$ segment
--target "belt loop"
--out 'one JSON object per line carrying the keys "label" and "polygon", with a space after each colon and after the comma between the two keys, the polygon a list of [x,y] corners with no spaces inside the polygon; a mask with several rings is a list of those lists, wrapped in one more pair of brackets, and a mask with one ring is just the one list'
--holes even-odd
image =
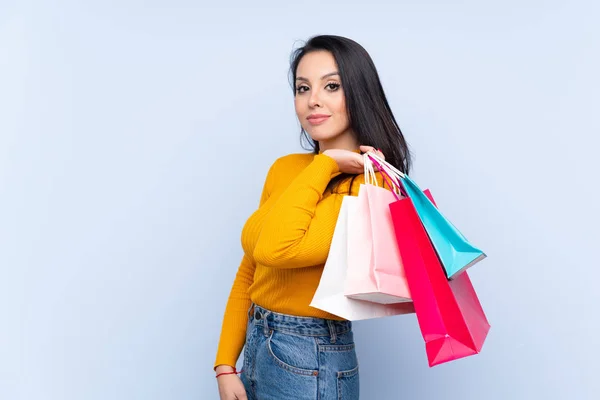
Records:
{"label": "belt loop", "polygon": [[270,313],[269,311],[263,313],[261,319],[263,322],[263,331],[265,336],[267,337],[270,335],[268,322],[267,318]]}
{"label": "belt loop", "polygon": [[336,343],[337,338],[336,329],[333,321],[331,320],[327,320],[328,325],[330,333],[330,341],[332,344]]}
{"label": "belt loop", "polygon": [[249,322],[252,318],[253,313],[253,309],[255,305],[252,301],[251,303],[247,313],[248,317]]}

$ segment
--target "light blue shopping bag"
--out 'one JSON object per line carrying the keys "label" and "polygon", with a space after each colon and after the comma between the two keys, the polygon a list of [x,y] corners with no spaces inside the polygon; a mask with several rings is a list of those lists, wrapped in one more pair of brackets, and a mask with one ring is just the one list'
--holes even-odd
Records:
{"label": "light blue shopping bag", "polygon": [[406,175],[400,178],[407,195],[411,198],[418,214],[437,253],[445,270],[447,277],[451,279],[478,262],[486,258],[486,254],[481,250],[471,244],[449,220],[445,217],[416,184]]}
{"label": "light blue shopping bag", "polygon": [[419,217],[440,260],[449,279],[456,277],[462,272],[485,258],[486,254],[470,243],[438,209],[417,185],[409,177],[375,154],[369,153],[365,155],[365,165],[372,162],[374,166],[386,176],[390,177],[399,188],[403,195],[410,197]]}

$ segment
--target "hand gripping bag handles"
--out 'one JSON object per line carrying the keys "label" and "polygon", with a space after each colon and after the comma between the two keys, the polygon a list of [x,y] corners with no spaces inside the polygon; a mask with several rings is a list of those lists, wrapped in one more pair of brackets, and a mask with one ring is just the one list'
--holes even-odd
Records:
{"label": "hand gripping bag handles", "polygon": [[[466,271],[458,275],[451,282],[447,279],[437,254],[421,220],[411,197],[402,198],[398,196],[397,200],[389,205],[397,243],[401,256],[421,332],[426,344],[426,350],[429,366],[432,366],[478,353],[480,352],[490,327],[475,291]],[[372,159],[387,179],[394,180],[404,177],[394,173],[384,161],[373,157]],[[429,191],[425,191],[424,195],[434,204]]]}

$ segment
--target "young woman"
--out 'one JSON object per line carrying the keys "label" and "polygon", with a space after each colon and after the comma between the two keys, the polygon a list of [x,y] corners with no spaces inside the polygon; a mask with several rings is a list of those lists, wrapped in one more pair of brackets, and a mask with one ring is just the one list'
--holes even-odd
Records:
{"label": "young woman", "polygon": [[[295,108],[303,133],[313,146],[313,153],[287,155],[276,160],[268,172],[257,211],[250,216],[242,231],[243,257],[232,288],[225,312],[215,366],[221,399],[296,400],[358,399],[359,394],[358,361],[356,356],[351,322],[309,306],[320,279],[327,257],[343,195],[357,195],[360,183],[364,182],[362,153],[374,151],[407,174],[410,166],[410,155],[404,138],[389,106],[376,69],[369,55],[361,45],[347,38],[327,35],[314,37],[293,53],[290,72],[293,79]],[[234,366],[245,344],[244,365],[240,378]]]}

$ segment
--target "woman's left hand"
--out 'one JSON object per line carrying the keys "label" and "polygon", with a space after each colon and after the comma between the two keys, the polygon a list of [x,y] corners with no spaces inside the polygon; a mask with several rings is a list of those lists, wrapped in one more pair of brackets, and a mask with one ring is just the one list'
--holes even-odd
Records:
{"label": "woman's left hand", "polygon": [[385,160],[385,157],[381,151],[374,148],[375,147],[363,145],[361,147],[360,145],[360,150],[364,153],[372,152],[384,160]]}
{"label": "woman's left hand", "polygon": [[[332,158],[337,162],[340,172],[350,174],[361,174],[364,170],[364,159],[363,155],[348,150],[338,149],[328,149],[322,153]],[[370,146],[360,146],[360,150],[364,153],[369,152],[373,152],[382,158],[385,159],[382,153]]]}

